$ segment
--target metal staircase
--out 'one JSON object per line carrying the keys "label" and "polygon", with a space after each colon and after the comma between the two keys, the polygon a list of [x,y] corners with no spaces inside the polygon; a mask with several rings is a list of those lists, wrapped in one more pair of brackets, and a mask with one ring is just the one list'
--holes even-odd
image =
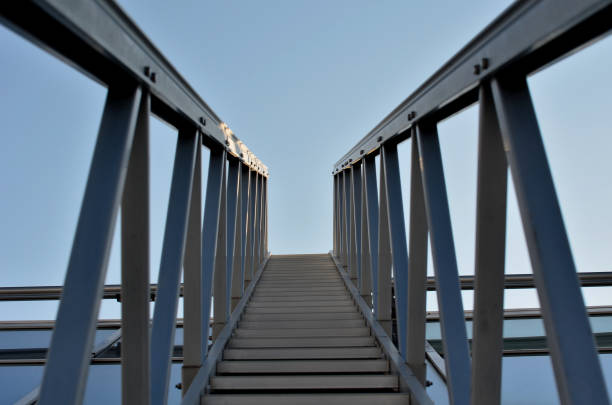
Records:
{"label": "metal staircase", "polygon": [[210,393],[203,397],[202,404],[347,404],[401,404],[408,404],[408,394],[398,392],[399,387],[398,376],[390,372],[389,364],[353,300],[329,255],[293,255],[271,257],[223,354],[223,360],[218,363],[216,375],[210,378]]}

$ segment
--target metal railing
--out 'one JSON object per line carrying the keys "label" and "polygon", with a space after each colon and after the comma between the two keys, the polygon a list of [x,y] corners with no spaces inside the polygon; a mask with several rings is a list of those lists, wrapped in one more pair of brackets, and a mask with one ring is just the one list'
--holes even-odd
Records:
{"label": "metal railing", "polygon": [[[576,0],[517,1],[488,26],[342,157],[333,167],[333,253],[344,266],[364,299],[372,304],[374,317],[390,337],[392,330],[392,305],[397,317],[398,351],[421,383],[425,385],[425,306],[428,236],[430,241],[440,317],[445,370],[450,402],[454,404],[500,404],[506,218],[507,168],[512,173],[549,345],[559,396],[563,404],[610,403],[558,201],[527,83],[527,76],[607,33],[612,27],[612,1]],[[477,102],[480,104],[474,293],[473,342],[471,354],[468,346],[462,298],[436,123]],[[408,236],[405,227],[397,145],[409,137],[411,144],[410,210]],[[375,157],[380,156],[379,184],[377,188]],[[392,270],[395,288],[394,301],[392,290]]]}
{"label": "metal railing", "polygon": [[[211,299],[214,294],[213,339],[230,317],[232,308],[238,303],[255,272],[265,260],[268,250],[268,213],[267,209],[268,169],[229,129],[118,6],[111,0],[81,1],[44,0],[29,2],[5,2],[0,7],[2,23],[106,86],[108,92],[79,217],[56,321],[37,402],[41,404],[77,404],[82,402],[90,362],[100,303],[104,293],[104,282],[117,212],[121,208],[121,252],[122,282],[120,289],[122,306],[121,335],[122,403],[166,404],[181,277],[184,268],[184,335],[183,390],[187,389],[207,357]],[[155,301],[152,326],[149,311],[151,292],[149,277],[149,117],[151,113],[179,130]],[[203,224],[201,216],[201,146],[210,149],[207,187],[205,194]],[[27,401],[36,400],[36,389]]]}

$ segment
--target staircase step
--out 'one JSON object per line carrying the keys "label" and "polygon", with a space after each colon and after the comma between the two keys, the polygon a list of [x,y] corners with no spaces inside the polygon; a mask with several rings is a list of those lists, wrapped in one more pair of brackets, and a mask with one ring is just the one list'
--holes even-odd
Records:
{"label": "staircase step", "polygon": [[310,337],[288,338],[233,338],[229,343],[229,348],[269,348],[284,347],[288,348],[313,347],[365,347],[374,346],[374,338],[370,336],[364,337]]}
{"label": "staircase step", "polygon": [[357,308],[352,303],[348,305],[344,304],[340,304],[329,306],[292,306],[284,307],[280,306],[276,307],[252,307],[248,306],[245,312],[246,314],[283,313],[307,313],[352,312],[357,312]]}
{"label": "staircase step", "polygon": [[289,321],[296,320],[294,321],[303,320],[351,320],[362,319],[362,315],[355,311],[353,312],[327,313],[275,313],[253,314],[246,314],[241,317],[242,321]]}
{"label": "staircase step", "polygon": [[345,328],[312,328],[304,329],[300,328],[286,329],[288,328],[280,329],[269,328],[265,329],[245,329],[239,328],[234,330],[234,336],[239,337],[259,338],[266,337],[305,337],[326,336],[330,337],[337,336],[370,336],[369,328],[363,327]]}
{"label": "staircase step", "polygon": [[353,347],[349,348],[343,347],[335,347],[331,348],[271,348],[249,349],[225,349],[223,360],[264,360],[287,359],[338,359],[381,358],[382,354],[378,347]]}
{"label": "staircase step", "polygon": [[393,390],[398,388],[398,377],[391,375],[368,374],[366,375],[302,375],[298,376],[286,375],[262,376],[216,376],[211,378],[210,386],[212,390],[300,390],[345,389],[356,389],[360,390],[369,389],[389,389]]}
{"label": "staircase step", "polygon": [[401,393],[322,393],[300,394],[289,394],[283,393],[281,394],[215,394],[206,396],[202,398],[202,405],[259,405],[263,404],[274,405],[283,405],[287,404],[294,405],[344,405],[348,404],[355,405],[405,405],[409,403],[409,395]]}
{"label": "staircase step", "polygon": [[273,360],[241,361],[237,360],[229,361],[221,361],[217,366],[217,374],[274,374],[297,373],[301,374],[314,373],[383,373],[388,372],[388,361],[380,359],[369,360]]}
{"label": "staircase step", "polygon": [[239,328],[250,329],[263,329],[274,328],[279,329],[288,328],[286,329],[295,328],[335,328],[346,327],[353,328],[365,326],[365,320],[361,319],[355,320],[326,320],[304,321],[256,321],[252,322],[246,321],[240,321],[238,325]]}
{"label": "staircase step", "polygon": [[269,302],[253,301],[249,302],[248,307],[249,309],[256,308],[276,308],[280,307],[284,308],[293,307],[330,307],[346,305],[354,305],[352,300],[345,298],[347,299],[339,300],[325,301],[321,300],[303,301],[277,301]]}
{"label": "staircase step", "polygon": [[298,286],[292,287],[256,287],[257,292],[261,293],[265,292],[267,293],[290,292],[321,292],[325,291],[327,293],[341,292],[345,292],[346,288],[341,285],[336,286],[332,286],[310,287],[306,286],[302,287]]}
{"label": "staircase step", "polygon": [[260,296],[254,295],[248,304],[256,302],[260,303],[265,302],[284,302],[317,301],[321,300],[334,301],[340,301],[344,300],[351,299],[348,293],[343,294],[325,295],[301,295],[279,296]]}

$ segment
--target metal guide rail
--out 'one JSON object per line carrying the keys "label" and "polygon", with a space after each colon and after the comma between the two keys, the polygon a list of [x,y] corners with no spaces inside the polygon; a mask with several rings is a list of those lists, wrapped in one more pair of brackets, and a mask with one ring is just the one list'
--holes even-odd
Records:
{"label": "metal guide rail", "polygon": [[[346,269],[362,296],[371,305],[375,319],[391,336],[394,314],[397,321],[397,343],[399,352],[421,383],[425,385],[425,357],[434,350],[424,347],[426,314],[425,299],[429,284],[427,278],[427,237],[430,241],[439,311],[443,359],[450,404],[499,404],[501,399],[501,371],[503,348],[503,288],[511,288],[504,270],[508,166],[513,178],[534,275],[533,280],[538,293],[559,396],[563,404],[610,403],[579,283],[589,277],[577,274],[527,82],[528,75],[607,34],[612,26],[612,2],[593,0],[578,1],[526,0],[516,2],[489,25],[342,157],[333,167],[333,254]],[[471,352],[468,343],[461,292],[467,281],[459,278],[436,123],[477,102],[480,103],[477,190],[475,275],[470,282],[474,289],[473,336]],[[409,137],[411,144],[410,206],[406,231],[397,146]],[[377,172],[375,159],[379,155],[380,168]]]}
{"label": "metal guide rail", "polygon": [[[119,290],[122,305],[121,330],[122,402],[164,404],[167,400],[181,277],[184,268],[184,309],[183,390],[187,389],[208,355],[210,300],[214,294],[213,332],[223,327],[268,252],[268,169],[230,130],[113,0],[43,0],[22,2],[3,2],[0,6],[0,22],[107,87],[108,92],[79,217],[41,386],[23,400],[43,404],[77,404],[82,402],[86,383],[101,299],[106,295],[104,284],[117,211],[121,208],[121,251],[122,283]],[[151,326],[149,308],[151,298],[149,252],[149,117],[151,113],[178,129],[178,136],[158,279],[154,295],[156,303]],[[202,145],[210,149],[203,221],[201,217],[202,194],[201,163]]]}

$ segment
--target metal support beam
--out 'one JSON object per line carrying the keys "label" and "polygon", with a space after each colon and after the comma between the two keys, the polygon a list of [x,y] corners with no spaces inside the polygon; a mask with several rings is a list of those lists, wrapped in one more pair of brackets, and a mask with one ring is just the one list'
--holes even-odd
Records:
{"label": "metal support beam", "polygon": [[423,122],[417,128],[417,137],[419,149],[421,174],[422,178],[430,239],[437,289],[438,306],[441,314],[441,327],[445,357],[450,404],[470,404],[470,383],[471,367],[463,309],[449,209],[441,155],[436,124]]}
{"label": "metal support beam", "polygon": [[378,246],[379,240],[378,236],[379,226],[378,222],[379,218],[379,209],[377,193],[375,155],[370,155],[365,157],[363,165],[364,195],[364,206],[366,210],[368,242],[369,252],[369,266],[371,275],[372,295],[372,301],[374,309],[374,313],[377,317],[378,293],[378,265],[379,261]]}
{"label": "metal support beam", "polygon": [[241,165],[241,182],[240,187],[241,191],[240,196],[241,201],[240,206],[241,213],[240,218],[240,226],[242,235],[241,238],[241,269],[239,294],[233,295],[232,300],[232,310],[234,309],[242,296],[245,288],[247,262],[248,263],[247,251],[249,203],[250,198],[249,197],[250,183],[251,177],[249,168],[245,165]]}
{"label": "metal support beam", "polygon": [[356,173],[353,165],[346,170],[349,177],[349,195],[348,202],[350,207],[348,212],[349,214],[349,253],[350,251],[348,269],[349,275],[354,285],[358,288],[358,258],[357,245],[358,247],[357,238],[357,228],[355,210],[356,206],[355,201],[355,194],[357,190],[355,189]]}
{"label": "metal support beam", "polygon": [[[231,203],[236,207],[231,211],[235,213],[235,217],[233,221],[228,221],[234,223],[234,240],[232,250],[228,249],[228,254],[232,254],[232,263],[230,271],[231,277],[230,286],[231,284],[230,294],[228,294],[229,301],[228,304],[230,315],[242,295],[243,289],[243,277],[242,268],[243,264],[242,247],[243,232],[241,215],[242,211],[241,205],[242,199],[242,163],[235,160],[237,174],[235,174],[236,178],[235,193],[235,202]],[[233,169],[231,166],[233,163],[230,159],[230,173]],[[233,205],[227,204],[231,207]]]}
{"label": "metal support beam", "polygon": [[246,258],[245,273],[244,277],[245,281],[245,288],[249,285],[253,277],[253,261],[254,229],[255,204],[256,198],[256,176],[255,172],[249,172],[248,212],[247,219],[247,225]]}
{"label": "metal support beam", "polygon": [[371,308],[373,303],[372,298],[372,281],[371,256],[369,240],[370,238],[368,226],[367,211],[367,199],[366,190],[367,186],[364,172],[365,170],[365,164],[359,166],[359,168],[362,181],[360,196],[361,202],[361,206],[358,214],[359,216],[361,232],[361,237],[359,242],[360,246],[360,262],[361,270],[359,280],[359,291],[362,298]]}
{"label": "metal support beam", "polygon": [[227,309],[226,305],[227,301],[227,234],[227,181],[226,162],[224,162],[222,172],[219,218],[217,237],[217,241],[215,255],[213,282],[213,316],[212,339],[214,341],[224,326],[227,318]]}
{"label": "metal support beam", "polygon": [[149,124],[150,102],[149,93],[143,92],[138,115],[122,200],[121,211],[121,293],[121,327],[122,331],[121,346],[122,404],[131,404],[140,402],[149,404],[149,325],[150,321],[149,310],[150,295],[149,230]]}
{"label": "metal support beam", "polygon": [[387,202],[387,180],[385,162],[381,154],[380,163],[380,190],[378,228],[378,259],[377,286],[377,291],[375,305],[375,310],[376,318],[389,336],[392,337],[392,304],[393,300],[392,289],[392,256],[391,239],[389,223],[389,206]]}
{"label": "metal support beam", "polygon": [[201,312],[202,306],[202,292],[201,288],[202,282],[202,243],[201,226],[202,222],[201,213],[202,188],[201,175],[201,141],[198,139],[190,205],[185,255],[183,263],[184,273],[184,290],[183,310],[184,314],[183,341],[182,394],[187,391],[198,369],[201,365],[202,353],[202,322],[206,323],[208,317],[204,317]]}
{"label": "metal support beam", "polygon": [[499,404],[501,400],[501,384],[503,341],[503,314],[504,282],[507,188],[507,165],[502,138],[489,83],[482,83],[480,90],[478,169],[476,223],[474,308],[472,352],[472,404]]}
{"label": "metal support beam", "polygon": [[353,244],[354,252],[352,255],[354,266],[351,274],[357,279],[356,287],[361,290],[362,269],[361,256],[362,220],[361,216],[362,206],[362,183],[361,162],[359,162],[352,166],[351,165],[352,188],[352,217],[354,230],[353,234],[354,246]]}
{"label": "metal support beam", "polygon": [[563,404],[608,404],[609,400],[578,280],[575,266],[548,162],[526,80],[524,77],[492,79],[493,97],[516,190],[523,225],[540,301],[560,399]]}
{"label": "metal support beam", "polygon": [[[221,195],[222,184],[224,181],[225,172],[226,154],[225,150],[220,149],[210,151],[204,214],[202,233],[202,315],[206,320],[210,315],[210,310],[213,286],[213,278],[217,248],[218,232],[220,225]],[[209,325],[202,323],[201,341],[202,365],[206,359],[208,347]]]}
{"label": "metal support beam", "polygon": [[49,350],[40,393],[39,404],[80,404],[83,397],[99,309],[117,212],[121,199],[134,133],[141,95],[140,89],[135,87],[128,90],[111,87],[108,93],[80,213],[67,271],[62,298],[59,307],[56,323]]}
{"label": "metal support beam", "polygon": [[409,256],[407,282],[407,290],[406,360],[420,382],[425,385],[426,370],[425,361],[425,346],[426,298],[427,260],[427,221],[422,182],[419,164],[420,160],[416,135],[413,130],[411,144],[410,216],[409,235]]}
{"label": "metal support beam", "polygon": [[381,181],[381,194],[385,193],[387,207],[391,252],[395,289],[395,299],[398,341],[398,348],[402,356],[406,358],[407,305],[408,257],[402,194],[397,145],[392,143],[383,145],[381,153],[381,162],[384,162],[384,169],[385,178],[383,190]]}
{"label": "metal support beam", "polygon": [[351,215],[350,206],[350,174],[349,170],[344,170],[343,173],[343,231],[344,252],[342,265],[346,267],[350,275],[350,259],[351,251],[350,228],[351,223],[350,219]]}
{"label": "metal support beam", "polygon": [[165,405],[167,401],[174,338],[179,296],[179,291],[186,241],[194,172],[199,138],[196,128],[180,129],[178,136],[164,236],[158,281],[158,291],[153,318],[150,353],[151,363],[151,404],[156,405]]}

